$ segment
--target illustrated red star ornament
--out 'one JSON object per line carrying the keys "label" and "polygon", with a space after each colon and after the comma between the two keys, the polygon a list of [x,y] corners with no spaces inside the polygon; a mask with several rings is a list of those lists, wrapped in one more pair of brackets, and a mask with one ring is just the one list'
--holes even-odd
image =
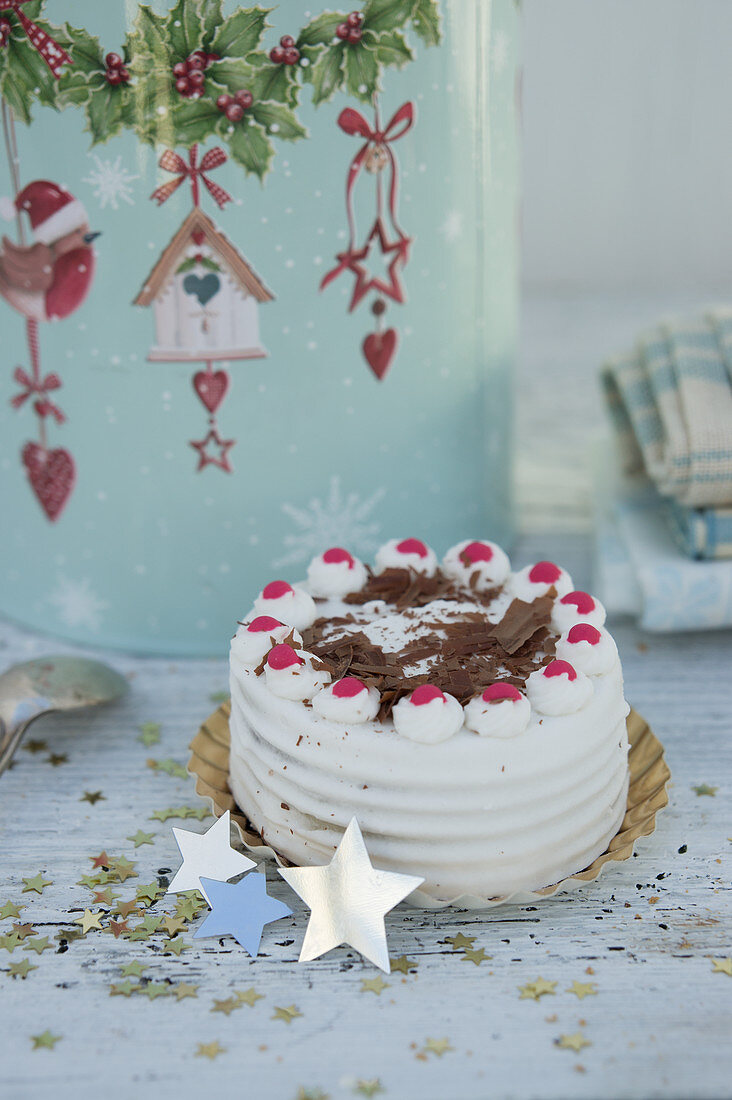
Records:
{"label": "illustrated red star ornament", "polygon": [[[229,459],[229,451],[235,444],[235,439],[222,439],[219,434],[217,428],[211,427],[205,438],[200,441],[190,441],[189,445],[198,451],[197,473],[211,465],[215,466],[231,474],[232,468]],[[217,455],[209,453],[209,447],[212,443],[219,450]]]}

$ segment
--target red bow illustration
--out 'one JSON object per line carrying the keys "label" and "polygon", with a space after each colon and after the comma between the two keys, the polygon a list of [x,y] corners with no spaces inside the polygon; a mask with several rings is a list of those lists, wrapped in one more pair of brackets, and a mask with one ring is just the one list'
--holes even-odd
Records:
{"label": "red bow illustration", "polygon": [[34,408],[39,417],[53,416],[58,424],[64,423],[66,418],[62,410],[44,395],[61,388],[62,383],[57,374],[51,373],[41,379],[35,380],[21,367],[17,366],[13,374],[14,379],[24,390],[12,397],[10,402],[13,408],[19,408],[35,394],[41,395],[34,403]]}
{"label": "red bow illustration", "polygon": [[66,64],[72,64],[72,60],[68,53],[45,31],[29,18],[22,10],[21,6],[31,0],[0,0],[0,12],[14,12],[30,43],[34,47],[45,62],[55,78],[59,78],[62,66]]}
{"label": "red bow illustration", "polygon": [[223,149],[217,145],[205,153],[199,164],[198,159],[198,147],[195,143],[189,151],[189,159],[188,163],[178,154],[171,150],[165,150],[159,159],[159,166],[166,171],[175,174],[176,178],[163,184],[153,191],[150,197],[161,205],[169,198],[186,179],[190,179],[194,206],[199,207],[199,180],[202,181],[216,203],[222,209],[232,198],[221,186],[209,179],[206,173],[226,163],[227,157]]}

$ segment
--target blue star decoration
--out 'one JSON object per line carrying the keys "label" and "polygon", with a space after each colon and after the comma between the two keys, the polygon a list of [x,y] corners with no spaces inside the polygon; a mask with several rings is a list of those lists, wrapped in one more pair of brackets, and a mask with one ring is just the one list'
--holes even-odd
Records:
{"label": "blue star decoration", "polygon": [[291,914],[292,910],[282,902],[269,896],[266,891],[266,875],[257,873],[249,873],[236,884],[201,877],[201,883],[211,906],[211,911],[201,926],[194,934],[194,938],[213,937],[230,934],[253,958],[257,956],[264,926]]}

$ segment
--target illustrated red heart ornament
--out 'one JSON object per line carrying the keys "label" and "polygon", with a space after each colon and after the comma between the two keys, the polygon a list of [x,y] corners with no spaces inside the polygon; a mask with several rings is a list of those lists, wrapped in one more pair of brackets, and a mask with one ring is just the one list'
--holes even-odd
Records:
{"label": "illustrated red heart ornament", "polygon": [[69,452],[62,448],[49,450],[34,442],[28,442],[22,449],[21,458],[26,470],[29,482],[48,519],[53,523],[58,519],[69,498],[75,482],[75,467],[73,459]]}
{"label": "illustrated red heart ornament", "polygon": [[215,413],[226,395],[229,385],[229,377],[224,370],[211,371],[203,370],[193,375],[193,385],[196,393],[205,407],[211,414]]}
{"label": "illustrated red heart ornament", "polygon": [[370,334],[364,339],[362,347],[363,353],[371,369],[379,380],[383,379],[390,367],[396,352],[398,343],[398,334],[395,329],[390,328],[383,331]]}

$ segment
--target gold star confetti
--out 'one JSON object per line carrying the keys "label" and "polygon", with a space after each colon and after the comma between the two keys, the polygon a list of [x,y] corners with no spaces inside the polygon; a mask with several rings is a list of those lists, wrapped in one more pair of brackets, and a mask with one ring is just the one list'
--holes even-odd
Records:
{"label": "gold star confetti", "polygon": [[0,909],[0,919],[14,918],[19,919],[21,910],[28,907],[22,904],[18,906],[9,900],[8,899]]}
{"label": "gold star confetti", "polygon": [[372,979],[361,979],[361,992],[372,992],[378,996],[380,996],[383,990],[389,987],[389,983],[386,983],[380,975],[378,975]]}
{"label": "gold star confetti", "polygon": [[113,902],[119,895],[111,890],[111,888],[107,886],[102,890],[97,890],[93,891],[94,895],[93,904],[111,906]]}
{"label": "gold star confetti", "polygon": [[274,1011],[274,1015],[270,1018],[273,1020],[281,1020],[289,1025],[294,1018],[302,1016],[302,1014],[294,1004],[289,1006],[283,1007],[275,1006]]}
{"label": "gold star confetti", "polygon": [[113,874],[120,882],[124,882],[128,877],[138,877],[138,872],[134,871],[135,863],[128,860],[122,856],[110,863],[110,870]]}
{"label": "gold star confetti", "polygon": [[24,924],[17,923],[12,926],[11,932],[16,933],[22,941],[35,934],[35,930],[32,924],[28,923]]}
{"label": "gold star confetti", "polygon": [[134,960],[122,966],[122,976],[127,977],[131,976],[139,978],[143,973],[145,967],[139,960]]}
{"label": "gold star confetti", "polygon": [[35,965],[30,963],[29,958],[25,958],[18,962],[9,964],[9,972],[13,978],[19,977],[25,979],[30,971],[39,968]]}
{"label": "gold star confetti", "polygon": [[55,1035],[47,1030],[42,1033],[31,1037],[33,1044],[33,1049],[54,1049],[55,1045],[63,1036]]}
{"label": "gold star confetti", "polygon": [[32,939],[29,939],[25,942],[24,946],[26,950],[32,950],[40,956],[46,949],[52,949],[52,945],[50,944],[47,936],[41,937],[40,936]]}
{"label": "gold star confetti", "polygon": [[212,816],[212,812],[208,807],[204,806],[193,807],[187,806],[189,807],[180,807],[181,816],[188,818],[194,818],[202,822],[206,817]]}
{"label": "gold star confetti", "polygon": [[146,941],[151,938],[151,934],[144,929],[138,927],[128,934],[127,938],[128,938],[130,942],[137,942]]}
{"label": "gold star confetti", "polygon": [[448,1038],[435,1039],[431,1038],[426,1038],[424,1052],[431,1052],[440,1057],[446,1052],[454,1050]]}
{"label": "gold star confetti", "polygon": [[582,983],[575,980],[572,984],[566,991],[575,994],[581,1001],[585,996],[597,994],[597,990],[593,982],[586,983]]}
{"label": "gold star confetti", "polygon": [[409,959],[407,956],[403,955],[397,958],[390,958],[390,969],[392,973],[396,972],[400,972],[404,974],[408,974],[410,969],[416,969],[418,965],[417,961]]}
{"label": "gold star confetti", "polygon": [[151,722],[145,722],[140,727],[141,733],[137,739],[147,747],[160,742],[160,733],[161,727],[159,723]]}
{"label": "gold star confetti", "polygon": [[140,828],[135,834],[127,837],[127,839],[134,843],[136,849],[145,844],[153,845],[153,838],[156,834],[143,832]]}
{"label": "gold star confetti", "polygon": [[94,869],[109,867],[112,862],[105,849],[98,855],[89,857],[90,860]]}
{"label": "gold star confetti", "polygon": [[90,803],[88,804],[94,805],[99,801],[106,800],[101,791],[95,791],[93,792],[85,791],[83,795],[79,800],[80,801]]}
{"label": "gold star confetti", "polygon": [[325,1093],[321,1090],[319,1088],[311,1089],[300,1086],[296,1095],[295,1100],[330,1100],[330,1095]]}
{"label": "gold star confetti", "polygon": [[732,977],[732,956],[724,959],[712,959],[713,968],[713,972],[717,972],[724,973]]}
{"label": "gold star confetti", "polygon": [[560,1035],[559,1039],[554,1041],[560,1049],[571,1049],[577,1054],[585,1047],[591,1045],[591,1042],[584,1037],[580,1031],[571,1035]]}
{"label": "gold star confetti", "polygon": [[547,981],[539,976],[535,981],[519,987],[520,993],[520,999],[533,999],[538,1001],[542,995],[551,994],[555,994],[555,987],[557,983],[554,981]]}
{"label": "gold star confetti", "polygon": [[109,880],[109,873],[106,871],[100,871],[93,875],[82,875],[80,880],[76,884],[84,886],[88,889],[94,891],[101,885],[105,885]]}
{"label": "gold star confetti", "polygon": [[168,996],[170,993],[170,988],[166,983],[149,982],[143,989],[141,986],[141,992],[145,994],[151,1001],[162,996]]}
{"label": "gold star confetti", "polygon": [[114,983],[110,985],[110,996],[116,996],[121,995],[128,998],[134,993],[138,991],[141,987],[138,985],[133,985],[128,978],[124,983]]}
{"label": "gold star confetti", "polygon": [[123,935],[130,932],[128,924],[126,920],[117,921],[111,918],[106,930],[112,933],[116,939]]}
{"label": "gold star confetti", "polygon": [[68,763],[68,756],[65,754],[60,754],[52,753],[46,758],[46,762],[50,763],[54,767],[56,767]]}
{"label": "gold star confetti", "polygon": [[186,923],[183,918],[175,916],[165,916],[163,919],[163,923],[170,937],[174,936],[185,927]]}
{"label": "gold star confetti", "polygon": [[172,991],[178,1002],[188,997],[197,998],[197,993],[198,985],[195,985],[187,983],[180,983],[174,986]]}
{"label": "gold star confetti", "polygon": [[475,941],[475,936],[466,936],[459,932],[455,937],[447,937],[444,942],[451,944],[453,951],[463,950],[467,948],[472,948]]}
{"label": "gold star confetti", "polygon": [[166,808],[168,809],[154,811],[150,817],[150,820],[157,820],[161,822],[166,822],[169,818],[173,818],[178,816],[174,808]]}
{"label": "gold star confetti", "polygon": [[156,883],[152,883],[140,886],[136,890],[136,896],[139,901],[147,901],[151,904],[155,902],[164,892]]}
{"label": "gold star confetti", "polygon": [[72,926],[67,928],[63,928],[55,937],[56,941],[68,943],[83,938],[83,932],[79,926]]}
{"label": "gold star confetti", "polygon": [[212,1012],[221,1012],[228,1016],[229,1015],[240,1006],[240,1002],[235,998],[234,997],[223,1000],[214,999],[213,1006],[210,1010]]}
{"label": "gold star confetti", "polygon": [[34,891],[40,895],[46,887],[52,885],[52,880],[45,880],[40,872],[32,878],[22,878],[24,885],[22,893]]}
{"label": "gold star confetti", "polygon": [[201,1043],[198,1044],[195,1056],[208,1058],[212,1060],[216,1058],[220,1054],[225,1052],[226,1048],[222,1047],[217,1040],[207,1044]]}
{"label": "gold star confetti", "polygon": [[178,935],[175,938],[167,939],[163,942],[162,946],[164,954],[173,954],[177,957],[180,957],[182,951],[190,949],[190,944],[185,943]]}
{"label": "gold star confetti", "polygon": [[102,915],[100,912],[94,913],[87,908],[82,916],[75,919],[74,923],[80,925],[84,936],[91,930],[101,930],[101,926],[100,919]]}
{"label": "gold star confetti", "polygon": [[155,914],[148,912],[146,912],[141,923],[138,928],[143,929],[150,934],[156,933],[159,929],[163,921],[163,916],[160,914]]}
{"label": "gold star confetti", "polygon": [[714,797],[719,788],[715,786],[710,786],[705,783],[696,786],[692,786],[692,790],[696,793],[697,797],[702,796],[707,796]]}
{"label": "gold star confetti", "polygon": [[156,771],[161,771],[172,777],[187,779],[188,775],[186,768],[178,762],[169,758],[162,761],[149,758],[146,762],[148,767]]}
{"label": "gold star confetti", "polygon": [[139,911],[138,906],[137,899],[124,902],[117,902],[116,909],[117,913],[125,919],[132,915],[136,915]]}
{"label": "gold star confetti", "polygon": [[354,1092],[368,1097],[372,1097],[379,1093],[384,1091],[379,1078],[367,1080],[361,1079],[357,1080],[354,1087]]}
{"label": "gold star confetti", "polygon": [[249,987],[247,990],[234,992],[239,1004],[246,1004],[250,1007],[254,1007],[257,1000],[264,999],[263,995],[257,993],[254,987]]}
{"label": "gold star confetti", "polygon": [[484,961],[493,957],[486,955],[485,951],[482,947],[478,949],[466,949],[463,955],[463,961],[472,961],[477,967]]}
{"label": "gold star confetti", "polygon": [[20,945],[22,941],[20,937],[17,933],[11,932],[0,937],[0,948],[4,949],[11,953]]}
{"label": "gold star confetti", "polygon": [[205,908],[205,904],[201,897],[196,892],[195,896],[179,897],[176,903],[176,908],[175,915],[187,921],[194,920],[202,908]]}
{"label": "gold star confetti", "polygon": [[35,754],[42,752],[47,751],[48,747],[47,742],[43,740],[29,739],[24,743],[23,748],[30,753]]}

